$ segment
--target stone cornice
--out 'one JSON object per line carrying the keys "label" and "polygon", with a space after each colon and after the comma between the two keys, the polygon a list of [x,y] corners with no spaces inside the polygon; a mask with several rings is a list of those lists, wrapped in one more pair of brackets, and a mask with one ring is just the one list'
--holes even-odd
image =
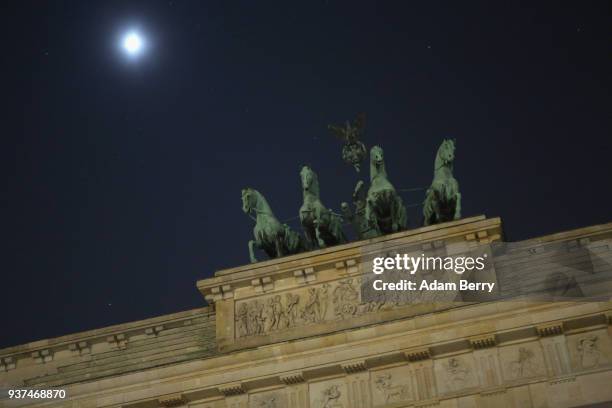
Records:
{"label": "stone cornice", "polygon": [[408,361],[413,362],[425,360],[431,358],[431,350],[428,348],[421,348],[423,349],[408,350],[403,353]]}
{"label": "stone cornice", "polygon": [[242,383],[233,383],[224,385],[218,387],[218,391],[225,396],[231,396],[243,394],[246,392],[246,389]]}
{"label": "stone cornice", "polygon": [[536,331],[540,337],[545,337],[558,335],[563,334],[563,322],[557,322],[555,323],[551,323],[543,325],[536,326]]}
{"label": "stone cornice", "polygon": [[184,395],[180,393],[175,393],[177,394],[172,394],[161,397],[158,400],[160,407],[169,408],[177,407],[186,404],[187,400]]}
{"label": "stone cornice", "polygon": [[299,371],[298,372],[294,372],[280,375],[279,379],[283,384],[288,385],[292,385],[304,382],[305,380],[303,372]]}
{"label": "stone cornice", "polygon": [[454,239],[464,239],[465,235],[472,233],[479,237],[487,238],[489,242],[501,236],[501,220],[497,218],[488,219],[483,216],[477,216],[443,224],[413,229],[364,241],[359,241],[271,260],[262,261],[254,264],[218,271],[214,277],[197,281],[198,289],[209,303],[228,298],[223,295],[225,285],[232,290],[252,286],[254,281],[268,277],[274,280],[295,277],[302,284],[316,280],[306,276],[312,276],[320,269],[327,268],[339,270],[349,275],[357,274],[359,270],[358,259],[370,256],[379,252],[381,245],[389,245],[389,251],[394,247],[401,247],[412,244],[431,245],[432,248],[439,248],[445,244],[445,240]]}
{"label": "stone cornice", "polygon": [[472,348],[476,350],[478,349],[482,349],[497,346],[497,341],[496,337],[493,333],[493,335],[488,335],[470,338],[469,341]]}
{"label": "stone cornice", "polygon": [[[219,374],[227,378],[228,373],[237,373],[242,371],[251,372],[251,370],[244,370],[244,367],[251,367],[256,364],[260,373],[260,381],[272,384],[298,384],[307,376],[300,371],[290,372],[280,375],[267,372],[264,368],[267,364],[271,367],[275,367],[279,363],[277,357],[280,354],[284,355],[283,360],[287,362],[294,358],[306,358],[314,365],[308,369],[307,379],[311,381],[320,378],[341,374],[343,370],[342,365],[354,364],[359,366],[362,360],[322,365],[313,358],[321,353],[314,349],[307,353],[303,350],[295,349],[297,343],[291,345],[293,353],[275,346],[267,348],[270,352],[267,363],[261,354],[261,350],[248,350],[226,356],[219,356],[212,359],[206,364],[211,368],[205,369],[201,365],[204,361],[194,366],[194,361],[186,367],[185,373],[189,376],[178,376],[177,367],[167,368],[173,373],[170,377],[182,384],[190,378],[199,378],[198,385],[191,389],[185,388],[182,393],[188,400],[194,400],[191,395],[220,395],[228,396],[239,395],[254,387],[243,385],[249,380],[245,377],[233,383],[217,385],[201,383],[201,379],[213,378]],[[343,356],[341,349],[354,351],[358,348],[365,350],[372,350],[372,340],[377,344],[374,353],[378,353],[378,358],[366,358],[368,368],[382,367],[387,365],[384,360],[385,349],[384,344],[397,346],[399,340],[382,335],[377,339],[372,339],[365,343],[362,335],[356,345],[348,341],[332,353],[326,353],[331,358]],[[569,317],[563,321],[570,323],[575,327],[582,327],[581,320],[591,327],[594,320],[605,319],[605,315],[609,310],[602,310],[597,314],[585,315],[579,310],[574,310],[569,302],[565,304],[560,302],[557,304],[544,306],[541,311],[541,315],[545,316],[553,307],[557,310],[575,313],[574,317]],[[481,319],[477,323],[464,321],[453,323],[453,326],[460,325],[463,330],[474,331],[470,324],[477,324],[473,328],[488,326],[487,319]],[[412,355],[427,357],[430,353],[428,348],[415,348],[404,351],[405,356]],[[533,319],[537,320],[540,313],[538,307],[529,307],[530,313],[517,311],[517,315],[529,315],[526,321]],[[126,379],[129,374],[122,379],[108,380],[112,384],[123,387],[127,386]],[[102,391],[105,380],[98,382],[96,388]],[[160,378],[161,384],[170,379],[165,379],[162,375],[156,374],[155,377]],[[421,336],[418,329],[412,334],[416,339]],[[409,363],[423,361],[414,357]],[[452,330],[452,328],[445,326],[438,330]],[[515,330],[525,332],[525,325]],[[397,323],[387,323],[386,325],[398,324],[407,322],[399,322]],[[397,354],[396,348],[389,354]],[[236,365],[236,359],[242,362]],[[467,340],[459,338],[459,342]],[[310,340],[304,340],[301,342],[310,342]],[[255,359],[256,354],[261,358]],[[535,330],[535,326],[531,325],[532,329]],[[568,309],[563,309],[564,304]],[[499,344],[503,347],[503,341]],[[111,392],[112,387],[107,389]],[[212,370],[213,366],[218,368]],[[330,342],[331,338],[325,341]],[[155,386],[151,390],[154,392]],[[403,335],[398,338],[406,337]],[[477,305],[474,307],[483,307]]]}
{"label": "stone cornice", "polygon": [[358,373],[359,372],[366,371],[368,367],[365,360],[359,360],[341,364],[342,369],[348,374]]}
{"label": "stone cornice", "polygon": [[130,337],[140,335],[155,336],[163,330],[169,328],[181,327],[189,323],[191,319],[203,317],[214,317],[210,307],[205,307],[134,322],[121,324],[59,337],[6,348],[0,350],[0,372],[18,369],[20,360],[30,359],[37,364],[45,364],[54,361],[55,354],[62,351],[68,351],[72,357],[82,357],[92,353],[93,344],[108,343],[111,348],[122,349],[128,347]]}

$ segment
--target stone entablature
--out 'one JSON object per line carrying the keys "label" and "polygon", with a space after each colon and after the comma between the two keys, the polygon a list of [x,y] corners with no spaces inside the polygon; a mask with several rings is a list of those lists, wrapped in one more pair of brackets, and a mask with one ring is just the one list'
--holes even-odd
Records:
{"label": "stone entablature", "polygon": [[[68,368],[88,364],[115,351],[130,355],[130,341],[141,342],[146,339],[159,337],[160,343],[158,347],[160,352],[164,351],[165,341],[164,331],[168,334],[189,329],[192,326],[201,326],[201,321],[209,320],[214,326],[214,313],[210,306],[130,323],[122,324],[41,341],[33,342],[0,350],[0,389],[10,384],[35,385],[50,380],[58,384],[71,381],[68,374],[61,375]],[[92,368],[92,372],[83,374],[89,378],[96,378],[96,370]],[[124,369],[129,372],[128,363],[129,358],[125,358]],[[214,337],[214,327],[210,326],[211,337]],[[102,366],[98,363],[97,370],[102,370]],[[121,365],[114,370],[121,372]],[[133,352],[139,352],[139,348],[135,347]],[[213,343],[213,351],[217,348]]]}
{"label": "stone entablature", "polygon": [[[481,216],[435,226],[427,227],[359,242],[340,245],[330,248],[217,272],[215,277],[198,282],[198,287],[206,299],[215,305],[217,316],[217,343],[221,352],[251,347],[374,324],[384,321],[442,310],[455,305],[444,299],[434,302],[424,302],[420,304],[403,303],[381,297],[376,300],[364,299],[361,292],[361,285],[365,276],[371,275],[370,261],[374,256],[389,255],[404,252],[408,247],[418,255],[425,251],[439,255],[455,252],[470,251],[475,241],[488,243],[501,238],[501,222],[499,218],[487,219]],[[490,268],[489,273],[494,274],[494,270]]]}
{"label": "stone entablature", "polygon": [[[277,405],[281,407],[300,407],[321,408],[321,398],[326,394],[337,395],[343,407],[395,407],[425,404],[446,404],[461,398],[483,401],[500,397],[506,406],[534,406],[508,403],[518,398],[533,399],[538,392],[549,398],[564,384],[574,384],[585,392],[612,378],[612,332],[606,315],[612,311],[612,303],[608,303],[496,305],[497,315],[491,314],[490,305],[474,305],[443,312],[433,320],[428,316],[384,324],[352,337],[340,333],[317,337],[294,344],[287,344],[243,351],[192,363],[180,369],[170,367],[125,375],[119,379],[99,380],[93,388],[85,384],[68,385],[68,392],[83,398],[76,406],[87,406],[93,398],[98,406],[141,408],[167,406],[176,400],[179,406],[217,408],[235,406],[244,408],[259,407],[264,400],[302,401],[301,405]],[[537,328],[547,324],[557,324],[564,328],[562,334],[541,337]],[[474,349],[472,338],[496,337],[495,345]],[[144,378],[155,378],[155,387],[148,386]],[[612,399],[603,388],[598,394]]]}
{"label": "stone entablature", "polygon": [[[364,266],[372,254],[401,252],[406,245],[443,254],[458,248],[473,247],[501,237],[500,220],[477,217],[452,223],[341,246],[219,272],[214,278],[198,282],[198,288],[214,303],[215,313],[208,315],[215,328],[220,351],[138,370],[111,371],[93,380],[75,376],[67,383],[63,373],[45,375],[36,385],[43,387],[58,385],[66,389],[71,401],[33,404],[22,401],[0,400],[0,406],[32,405],[113,408],[155,408],[162,407],[225,408],[292,407],[298,408],[457,407],[533,407],[581,405],[612,400],[612,302],[537,302],[524,299],[440,305],[403,305],[371,310],[351,288],[367,271]],[[98,339],[106,344],[117,343],[118,363],[124,358],[143,358],[133,347],[139,342],[162,341],[173,325],[163,316],[156,321],[137,322],[142,338],[127,336],[126,349],[119,348],[121,330],[104,332]],[[539,242],[576,240],[578,247],[596,244],[598,259],[610,262],[612,255],[605,247],[612,236],[612,223],[539,238]],[[76,335],[68,351],[85,360],[95,351],[95,343]],[[171,343],[177,356],[188,352],[180,348],[182,332],[177,331]],[[45,344],[35,350],[49,349],[55,363],[61,353]],[[268,309],[264,322],[257,313],[261,305]],[[97,372],[83,366],[83,374]]]}
{"label": "stone entablature", "polygon": [[197,287],[206,299],[213,302],[224,297],[219,295],[225,294],[225,298],[229,297],[228,293],[240,288],[249,288],[254,280],[270,278],[274,281],[291,277],[299,278],[326,269],[336,269],[344,274],[358,273],[358,262],[370,256],[378,255],[383,247],[389,252],[407,245],[419,243],[424,250],[441,247],[450,242],[461,242],[472,243],[472,241],[487,243],[499,240],[502,234],[500,218],[488,219],[484,216],[476,216],[439,225],[424,227],[387,235],[369,240],[353,242],[332,247],[246,265],[239,267],[217,271],[215,277],[197,281]]}

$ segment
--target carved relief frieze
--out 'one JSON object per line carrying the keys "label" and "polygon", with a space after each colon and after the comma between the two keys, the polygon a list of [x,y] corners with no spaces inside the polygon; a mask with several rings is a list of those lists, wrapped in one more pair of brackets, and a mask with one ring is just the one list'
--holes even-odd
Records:
{"label": "carved relief frieze", "polygon": [[362,302],[361,297],[360,286],[361,278],[348,278],[343,280],[295,289],[291,291],[260,296],[254,299],[236,301],[235,309],[236,338],[242,338],[268,334],[293,328],[299,326],[310,325],[325,322],[342,320],[380,310],[386,303],[385,299],[379,299],[369,302]]}
{"label": "carved relief frieze", "polygon": [[612,343],[606,329],[602,329],[584,333],[569,335],[567,338],[567,342],[573,367],[578,370],[585,370],[598,368],[609,364],[612,360]]}
{"label": "carved relief frieze", "polygon": [[479,386],[472,354],[465,354],[442,359],[435,360],[435,370],[437,381],[441,394],[456,392]]}
{"label": "carved relief frieze", "polygon": [[349,408],[346,383],[342,380],[337,380],[333,381],[328,381],[310,384],[310,404],[311,408]]}
{"label": "carved relief frieze", "polygon": [[500,357],[502,364],[504,379],[512,381],[542,376],[546,375],[546,367],[544,362],[542,349],[539,343],[535,342],[530,342],[501,348],[500,351]]}
{"label": "carved relief frieze", "polygon": [[382,407],[397,403],[408,402],[414,400],[414,395],[411,384],[411,380],[412,376],[408,366],[401,366],[372,372],[372,389],[373,403],[375,407]]}
{"label": "carved relief frieze", "polygon": [[265,392],[254,394],[249,396],[249,408],[281,408],[288,407],[287,396],[285,390],[278,390],[276,391]]}

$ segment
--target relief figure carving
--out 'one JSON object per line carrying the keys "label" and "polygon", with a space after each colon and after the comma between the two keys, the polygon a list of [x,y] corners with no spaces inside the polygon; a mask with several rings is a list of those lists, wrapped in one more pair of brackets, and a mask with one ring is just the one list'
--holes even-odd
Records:
{"label": "relief figure carving", "polygon": [[537,366],[535,361],[535,356],[533,351],[523,347],[520,347],[518,351],[518,355],[517,359],[509,363],[510,372],[513,378],[519,378],[533,376],[537,374]]}
{"label": "relief figure carving", "polygon": [[252,327],[250,331],[249,330],[249,335],[257,335],[263,333],[264,327],[265,318],[263,315],[263,304],[258,301],[254,301],[249,304],[249,323]]}
{"label": "relief figure carving", "polygon": [[317,408],[344,408],[344,405],[340,402],[341,392],[338,385],[333,385],[324,389],[321,393],[321,397],[318,401]]}
{"label": "relief figure carving", "polygon": [[281,392],[274,392],[270,393],[265,393],[258,395],[251,396],[249,399],[249,408],[283,408],[287,407],[287,400],[286,396]]}
{"label": "relief figure carving", "polygon": [[390,374],[385,374],[377,377],[375,383],[377,391],[383,395],[385,399],[385,403],[388,403],[405,401],[410,399],[410,390],[408,386],[399,384],[395,385],[393,384],[392,375]]}
{"label": "relief figure carving", "polygon": [[268,315],[270,319],[269,327],[269,331],[275,331],[285,327],[286,321],[285,313],[284,308],[281,302],[281,295],[276,295],[268,300]]}
{"label": "relief figure carving", "polygon": [[238,308],[236,314],[236,320],[238,324],[237,327],[238,337],[242,337],[246,336],[250,334],[248,328],[248,315],[249,311],[246,303],[242,303]]}
{"label": "relief figure carving", "polygon": [[449,380],[458,388],[463,387],[467,381],[469,373],[469,368],[467,368],[461,360],[457,358],[450,358],[447,363],[446,370]]}
{"label": "relief figure carving", "polygon": [[298,317],[298,307],[300,296],[296,294],[289,293],[286,294],[287,314],[288,323],[288,327],[292,327],[296,325]]}
{"label": "relief figure carving", "polygon": [[266,334],[293,328],[300,325],[317,324],[325,321],[338,320],[375,312],[399,305],[388,302],[383,298],[377,298],[364,303],[360,301],[361,294],[358,288],[362,281],[358,278],[350,278],[330,283],[324,283],[318,286],[307,287],[283,294],[266,295],[256,299],[236,302],[235,321],[236,338],[241,338]]}
{"label": "relief figure carving", "polygon": [[308,291],[309,298],[302,313],[304,320],[311,323],[315,323],[319,321],[320,311],[321,306],[320,303],[319,293],[316,288],[309,288]]}
{"label": "relief figure carving", "polygon": [[329,299],[329,287],[330,285],[326,283],[322,285],[320,289],[319,296],[320,306],[321,304],[320,311],[320,321],[325,320],[327,316],[327,312]]}
{"label": "relief figure carving", "polygon": [[601,352],[598,345],[598,336],[588,336],[580,339],[577,344],[577,348],[580,358],[580,363],[582,368],[591,368],[598,367],[600,363],[601,356]]}
{"label": "relief figure carving", "polygon": [[343,319],[346,317],[354,315],[357,311],[359,293],[353,286],[353,279],[347,279],[347,280],[339,282],[337,287],[334,289],[333,293],[334,313],[337,319]]}
{"label": "relief figure carving", "polygon": [[266,408],[279,408],[281,407],[277,405],[276,401],[276,397],[273,396],[266,399],[260,400],[257,406],[257,407]]}

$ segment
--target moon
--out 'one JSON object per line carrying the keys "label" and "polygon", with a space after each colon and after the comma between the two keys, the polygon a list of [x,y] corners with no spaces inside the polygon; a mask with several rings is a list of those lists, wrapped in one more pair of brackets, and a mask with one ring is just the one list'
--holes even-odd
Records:
{"label": "moon", "polygon": [[143,52],[145,43],[144,39],[137,31],[131,31],[126,33],[123,37],[122,42],[122,47],[124,51],[128,56],[135,57],[139,55]]}

